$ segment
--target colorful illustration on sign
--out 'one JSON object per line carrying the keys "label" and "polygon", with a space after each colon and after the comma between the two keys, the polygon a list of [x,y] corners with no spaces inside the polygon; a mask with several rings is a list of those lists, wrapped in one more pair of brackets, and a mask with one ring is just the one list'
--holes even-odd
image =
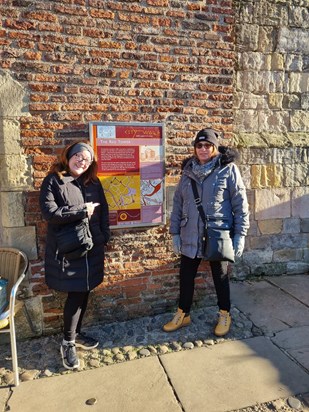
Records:
{"label": "colorful illustration on sign", "polygon": [[155,179],[151,180],[142,180],[141,183],[141,200],[142,204],[146,206],[153,205],[159,205],[162,203],[163,191],[163,180],[161,179]]}

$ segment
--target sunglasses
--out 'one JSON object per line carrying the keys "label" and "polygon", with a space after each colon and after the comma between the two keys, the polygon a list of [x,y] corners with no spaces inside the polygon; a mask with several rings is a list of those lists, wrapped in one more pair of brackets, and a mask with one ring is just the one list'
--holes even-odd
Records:
{"label": "sunglasses", "polygon": [[202,149],[204,146],[204,148],[209,149],[213,147],[214,146],[210,143],[197,143],[196,146],[197,149]]}

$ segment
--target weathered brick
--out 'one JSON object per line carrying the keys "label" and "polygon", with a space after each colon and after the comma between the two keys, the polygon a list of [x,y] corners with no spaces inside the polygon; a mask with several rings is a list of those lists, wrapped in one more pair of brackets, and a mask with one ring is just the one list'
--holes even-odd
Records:
{"label": "weathered brick", "polygon": [[25,54],[23,55],[26,60],[40,60],[41,58],[41,53],[37,52],[25,52],[27,53],[23,53]]}
{"label": "weathered brick", "polygon": [[90,12],[90,16],[96,19],[113,19],[115,18],[115,14],[112,12],[108,10],[101,10],[97,9],[95,10],[91,9]]}
{"label": "weathered brick", "polygon": [[147,16],[143,15],[133,15],[129,14],[119,13],[119,15],[118,16],[121,21],[131,22],[132,23],[145,24],[149,24],[150,20],[151,19]]}
{"label": "weathered brick", "polygon": [[57,21],[57,16],[56,16],[52,13],[45,12],[39,11],[31,11],[29,12],[25,12],[23,15],[24,18],[29,19],[44,21],[55,22]]}
{"label": "weathered brick", "polygon": [[23,30],[31,30],[35,29],[35,23],[32,22],[20,21],[15,20],[7,19],[4,26],[10,29]]}
{"label": "weathered brick", "polygon": [[57,12],[65,14],[72,15],[86,16],[88,13],[87,14],[87,9],[83,7],[79,7],[74,5],[70,6],[72,5],[67,6],[62,4],[60,6],[59,2],[58,4],[54,5],[54,11]]}
{"label": "weathered brick", "polygon": [[29,105],[30,110],[37,111],[59,111],[60,109],[60,105],[58,104],[47,104],[49,103],[41,104],[35,104],[33,103]]}

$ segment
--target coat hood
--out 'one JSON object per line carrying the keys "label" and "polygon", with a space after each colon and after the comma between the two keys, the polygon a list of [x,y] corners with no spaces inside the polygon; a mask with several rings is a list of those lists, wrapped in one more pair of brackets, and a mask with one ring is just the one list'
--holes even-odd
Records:
{"label": "coat hood", "polygon": [[[220,157],[220,161],[221,165],[225,165],[238,160],[239,158],[239,154],[237,150],[227,146],[219,146],[218,151],[219,149]],[[189,156],[182,161],[181,168],[183,170],[187,164],[187,163],[191,161],[195,156]]]}

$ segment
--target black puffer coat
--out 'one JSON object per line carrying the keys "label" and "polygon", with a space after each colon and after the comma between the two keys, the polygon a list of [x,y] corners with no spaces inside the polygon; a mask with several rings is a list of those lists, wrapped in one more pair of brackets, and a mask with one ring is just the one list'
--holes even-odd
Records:
{"label": "black puffer coat", "polygon": [[[108,207],[102,186],[99,181],[96,183],[90,183],[86,186],[83,184],[82,177],[75,179],[69,174],[64,175],[62,179],[56,174],[52,173],[45,178],[42,184],[40,194],[40,206],[43,217],[47,220],[48,224],[45,258],[45,277],[47,285],[51,288],[59,291],[68,292],[83,292],[91,290],[97,286],[103,281],[104,273],[104,245],[109,241],[110,233],[108,215]],[[61,256],[57,252],[57,243],[55,235],[60,225],[79,221],[87,216],[86,202],[99,203],[90,219],[90,229],[92,234],[94,245],[92,249],[84,256],[78,259],[70,261]]]}

